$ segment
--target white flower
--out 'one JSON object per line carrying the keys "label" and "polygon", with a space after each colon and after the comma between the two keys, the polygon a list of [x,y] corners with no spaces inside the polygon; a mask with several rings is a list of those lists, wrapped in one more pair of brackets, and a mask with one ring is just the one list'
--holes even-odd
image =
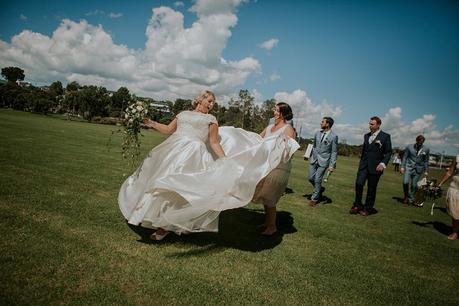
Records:
{"label": "white flower", "polygon": [[132,114],[135,114],[136,113],[136,109],[132,109]]}
{"label": "white flower", "polygon": [[143,109],[143,107],[142,106],[138,106],[136,107],[137,111],[141,112]]}
{"label": "white flower", "polygon": [[132,123],[133,121],[132,117],[130,120],[129,118],[129,123]]}
{"label": "white flower", "polygon": [[125,116],[126,119],[130,116],[126,113]]}

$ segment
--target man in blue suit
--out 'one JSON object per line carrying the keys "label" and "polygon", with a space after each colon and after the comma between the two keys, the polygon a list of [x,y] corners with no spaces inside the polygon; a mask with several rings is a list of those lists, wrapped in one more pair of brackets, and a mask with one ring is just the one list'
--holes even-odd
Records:
{"label": "man in blue suit", "polygon": [[[430,151],[428,147],[424,146],[425,137],[422,135],[416,136],[416,143],[407,146],[404,153],[400,170],[401,173],[404,174],[403,180],[404,200],[404,205],[413,204],[417,204],[414,201],[416,196],[417,190],[417,183],[421,175],[423,174],[426,176],[428,175],[429,159],[429,155]],[[411,192],[409,192],[409,185],[411,179]]]}
{"label": "man in blue suit", "polygon": [[313,185],[314,189],[309,204],[310,207],[315,207],[322,195],[324,188],[321,186],[324,175],[327,170],[333,172],[336,167],[337,154],[338,150],[338,137],[331,129],[335,121],[330,117],[324,117],[321,122],[321,130],[315,134],[310,160],[309,175],[309,182]]}
{"label": "man in blue suit", "polygon": [[[363,216],[367,216],[374,212],[374,205],[376,197],[377,185],[382,174],[390,160],[392,152],[391,139],[390,135],[380,130],[381,119],[375,116],[370,118],[369,125],[370,132],[364,135],[364,140],[355,186],[355,200],[350,212],[352,215],[358,213]],[[364,206],[362,202],[363,189],[366,181],[368,181],[367,193],[366,198]]]}

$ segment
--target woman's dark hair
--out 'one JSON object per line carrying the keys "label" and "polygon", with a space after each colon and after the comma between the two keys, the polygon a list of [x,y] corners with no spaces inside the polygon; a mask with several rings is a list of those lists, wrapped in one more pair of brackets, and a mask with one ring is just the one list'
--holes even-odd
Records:
{"label": "woman's dark hair", "polygon": [[280,102],[275,105],[279,107],[279,111],[283,118],[283,119],[288,121],[293,119],[293,115],[291,107],[286,103],[284,102]]}

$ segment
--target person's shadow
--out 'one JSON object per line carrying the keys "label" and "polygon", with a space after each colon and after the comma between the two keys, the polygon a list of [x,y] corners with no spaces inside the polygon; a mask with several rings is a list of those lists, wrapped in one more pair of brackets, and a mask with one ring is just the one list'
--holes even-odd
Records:
{"label": "person's shadow", "polygon": [[[332,204],[333,202],[333,200],[325,195],[322,195],[318,201],[317,204]],[[312,193],[308,194],[304,194],[303,197],[307,198],[309,200],[311,199]]]}
{"label": "person's shadow", "polygon": [[400,197],[394,196],[391,198],[393,199],[400,203],[403,203],[404,200],[405,199]]}
{"label": "person's shadow", "polygon": [[187,235],[176,235],[171,233],[161,241],[152,241],[149,237],[153,231],[149,229],[129,224],[127,225],[140,236],[139,242],[150,244],[172,244],[177,242],[201,246],[202,248],[176,254],[174,256],[194,256],[226,248],[231,248],[253,252],[257,252],[273,248],[282,242],[284,234],[294,233],[297,231],[293,224],[293,219],[290,212],[282,211],[277,211],[277,232],[271,236],[265,236],[261,235],[261,230],[256,226],[264,222],[264,211],[256,209],[239,208],[225,211],[220,214],[218,233],[194,233]]}
{"label": "person's shadow", "polygon": [[451,227],[441,222],[436,221],[426,222],[412,221],[413,224],[423,227],[433,226],[433,228],[439,232],[444,235],[448,235],[451,233],[452,229]]}

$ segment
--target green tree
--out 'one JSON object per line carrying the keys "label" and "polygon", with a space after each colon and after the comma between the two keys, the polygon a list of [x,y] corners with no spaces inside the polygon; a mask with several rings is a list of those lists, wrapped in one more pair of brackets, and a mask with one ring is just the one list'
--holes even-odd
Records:
{"label": "green tree", "polygon": [[184,110],[190,110],[192,107],[192,100],[186,99],[176,99],[172,108],[172,111],[175,115],[179,113]]}
{"label": "green tree", "polygon": [[89,121],[94,117],[97,116],[103,117],[108,115],[110,100],[107,89],[103,87],[91,86],[85,86],[78,91],[80,106],[83,113],[83,117]]}
{"label": "green tree", "polygon": [[129,90],[125,87],[121,87],[112,95],[111,100],[111,106],[112,110],[116,110],[121,111],[125,109],[128,105],[129,101],[131,97]]}
{"label": "green tree", "polygon": [[24,80],[25,77],[24,72],[25,71],[20,68],[16,67],[4,67],[6,68],[2,68],[1,73],[2,76],[10,82],[16,83],[15,82],[18,80]]}
{"label": "green tree", "polygon": [[78,91],[81,87],[79,83],[75,81],[71,81],[73,82],[67,84],[66,91]]}
{"label": "green tree", "polygon": [[254,102],[254,97],[251,96],[249,91],[247,90],[240,90],[239,95],[239,107],[241,107],[242,115],[242,128],[245,129],[249,130],[253,130],[253,119],[254,105],[253,100]]}
{"label": "green tree", "polygon": [[55,97],[59,95],[62,95],[63,93],[64,92],[62,83],[59,81],[55,81],[50,85],[49,89],[52,95],[53,96]]}

